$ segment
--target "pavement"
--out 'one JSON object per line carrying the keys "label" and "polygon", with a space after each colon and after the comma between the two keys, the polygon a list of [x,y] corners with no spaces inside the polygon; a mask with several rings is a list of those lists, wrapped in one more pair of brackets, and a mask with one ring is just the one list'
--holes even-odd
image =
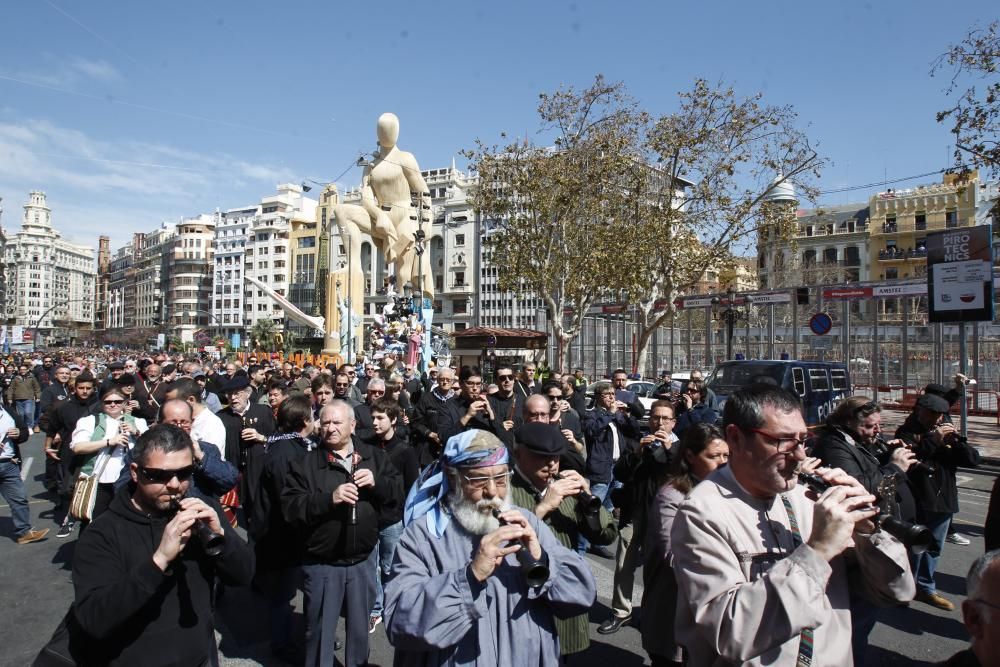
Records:
{"label": "pavement", "polygon": [[[23,448],[25,478],[35,527],[52,527],[48,540],[18,547],[11,538],[13,530],[7,503],[0,504],[0,585],[7,630],[0,646],[0,667],[26,667],[49,638],[72,601],[71,563],[75,537],[56,539],[50,501],[42,486],[42,437],[36,433]],[[967,646],[968,636],[962,623],[960,607],[947,613],[915,601],[907,607],[884,610],[871,636],[868,659],[870,665],[924,665],[943,660]],[[1000,473],[1000,465],[989,462],[977,470],[961,470],[958,478],[961,510],[954,523],[957,530],[971,540],[970,546],[946,545],[939,565],[938,584],[940,591],[958,605],[964,594],[964,577],[973,560],[983,552],[982,529],[993,481]],[[219,604],[216,618],[222,666],[231,667],[257,666],[282,667],[286,664],[269,656],[265,610],[262,598],[248,589],[228,589]],[[648,663],[637,626],[633,624],[610,636],[597,635],[595,628],[609,616],[614,562],[588,555],[597,582],[598,600],[590,612],[592,648],[578,664],[632,667]],[[981,418],[970,425],[970,439],[1000,461],[1000,428]],[[371,663],[377,665],[392,665],[393,651],[380,624],[371,636]],[[635,617],[641,616],[642,577],[639,571],[633,596],[636,604]],[[296,621],[301,624],[302,594],[296,600]],[[889,412],[883,419],[889,425],[895,417]]]}

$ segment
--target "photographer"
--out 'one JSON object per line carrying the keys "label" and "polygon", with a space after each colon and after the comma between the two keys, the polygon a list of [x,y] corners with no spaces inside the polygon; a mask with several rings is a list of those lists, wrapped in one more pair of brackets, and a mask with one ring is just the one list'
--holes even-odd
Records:
{"label": "photographer", "polygon": [[718,413],[705,402],[705,386],[703,381],[691,379],[687,384],[675,408],[677,419],[673,432],[679,437],[683,435],[684,431],[693,424],[700,423],[715,424],[718,420]]}
{"label": "photographer", "polygon": [[[567,441],[556,425],[528,422],[516,430],[514,456],[515,462],[511,498],[513,504],[531,511],[551,529],[557,540],[569,549],[575,549],[580,535],[585,535],[593,544],[608,545],[614,541],[617,531],[611,516],[590,493],[588,482],[577,471],[560,471],[560,458],[569,449]],[[585,651],[590,645],[586,613],[564,620],[556,618],[556,629],[560,642],[561,654],[565,656]],[[588,506],[586,502],[593,502],[597,507]]]}
{"label": "photographer", "polygon": [[482,376],[478,367],[463,366],[459,374],[460,386],[460,393],[444,403],[438,418],[438,433],[441,441],[445,442],[451,437],[471,429],[485,430],[501,438],[504,431],[503,422],[505,417],[494,413],[491,403],[482,393],[483,387]]}
{"label": "photographer", "polygon": [[920,397],[914,410],[897,430],[895,436],[909,445],[923,466],[913,466],[907,471],[916,502],[919,521],[933,532],[936,543],[914,559],[914,569],[917,585],[916,599],[943,610],[950,611],[954,609],[954,604],[936,592],[935,573],[936,567],[953,515],[959,511],[956,472],[958,466],[974,467],[980,463],[980,455],[955,428],[944,419],[950,407],[946,399],[931,393],[926,393]]}
{"label": "photographer", "polygon": [[[864,396],[853,396],[842,401],[820,429],[816,432],[817,440],[810,455],[821,460],[824,467],[841,469],[859,482],[870,493],[876,496],[882,495],[883,479],[894,476],[897,485],[894,500],[896,517],[913,524],[916,518],[916,505],[905,474],[917,461],[914,454],[902,440],[881,441],[881,407]],[[850,598],[854,665],[863,665],[868,637],[877,619],[878,608],[853,591]]]}

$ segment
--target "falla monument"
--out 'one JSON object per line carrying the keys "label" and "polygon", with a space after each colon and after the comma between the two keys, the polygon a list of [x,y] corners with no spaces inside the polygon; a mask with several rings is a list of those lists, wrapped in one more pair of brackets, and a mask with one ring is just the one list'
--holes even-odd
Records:
{"label": "falla monument", "polygon": [[[340,203],[337,194],[333,203],[331,225],[336,223],[347,257],[344,267],[329,272],[326,294],[324,353],[339,354],[348,362],[363,349],[363,311],[365,280],[361,259],[361,247],[367,234],[393,271],[388,291],[390,301],[377,324],[388,330],[386,319],[404,323],[379,340],[368,341],[373,349],[390,346],[419,332],[424,342],[422,367],[430,357],[428,340],[434,289],[429,253],[425,252],[423,224],[429,222],[430,194],[415,157],[398,146],[399,120],[394,113],[382,113],[377,122],[378,149],[365,164],[360,187],[360,204]],[[413,307],[407,310],[398,308],[403,299],[394,299],[398,289],[404,296],[415,296]],[[330,267],[335,266],[331,244]]]}

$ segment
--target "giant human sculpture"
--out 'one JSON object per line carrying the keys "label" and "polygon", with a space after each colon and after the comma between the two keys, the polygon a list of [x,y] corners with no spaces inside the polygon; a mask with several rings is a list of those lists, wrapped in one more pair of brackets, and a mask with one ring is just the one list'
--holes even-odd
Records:
{"label": "giant human sculpture", "polygon": [[[397,286],[405,292],[407,285],[427,298],[433,298],[433,281],[428,252],[418,252],[417,235],[419,229],[418,216],[428,216],[430,205],[429,192],[414,155],[398,148],[399,120],[394,113],[383,113],[377,121],[378,150],[372,162],[366,165],[362,178],[360,204],[336,204],[332,211],[348,258],[345,269],[349,308],[354,313],[363,302],[365,281],[361,257],[362,234],[369,235],[388,263],[394,266]],[[328,320],[335,316],[328,306]]]}

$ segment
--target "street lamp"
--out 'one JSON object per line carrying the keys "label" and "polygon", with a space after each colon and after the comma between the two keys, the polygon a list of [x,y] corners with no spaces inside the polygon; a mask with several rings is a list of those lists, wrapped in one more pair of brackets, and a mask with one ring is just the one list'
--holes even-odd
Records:
{"label": "street lamp", "polygon": [[[728,360],[733,360],[733,347],[734,329],[737,322],[742,319],[746,322],[747,357],[749,354],[750,306],[752,299],[749,295],[744,297],[744,308],[737,307],[735,303],[736,295],[735,291],[730,287],[726,293],[726,297],[724,301],[718,297],[712,297],[711,302],[713,313],[716,317],[722,318],[725,323],[727,334],[726,347],[727,351],[726,356]],[[725,309],[719,310],[720,305],[726,305]]]}

